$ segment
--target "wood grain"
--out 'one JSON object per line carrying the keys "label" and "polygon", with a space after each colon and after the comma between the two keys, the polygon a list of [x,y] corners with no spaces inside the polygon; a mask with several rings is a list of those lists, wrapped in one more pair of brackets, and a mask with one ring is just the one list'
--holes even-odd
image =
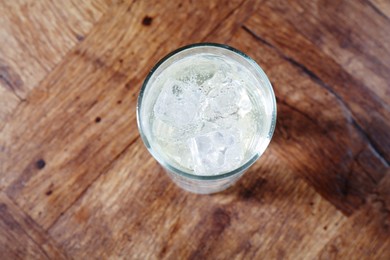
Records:
{"label": "wood grain", "polygon": [[73,0],[62,3],[43,0],[45,1],[1,1],[0,6],[1,15],[0,20],[0,72],[0,89],[2,104],[0,108],[0,128],[21,101],[25,101],[28,94],[62,59],[70,49],[83,40],[93,25],[101,16],[108,6],[104,1],[81,1]]}
{"label": "wood grain", "polygon": [[[250,53],[252,49],[257,51],[251,54],[263,67],[272,80],[278,100],[278,108],[279,112],[276,132],[273,142],[278,143],[283,155],[280,159],[288,161],[290,166],[294,169],[296,173],[311,183],[321,194],[327,198],[345,213],[349,214],[363,202],[365,197],[382,177],[387,165],[366,142],[365,138],[351,125],[351,115],[345,107],[332,92],[323,87],[298,66],[290,62],[276,50],[260,41],[251,41],[251,33],[243,29],[228,43]],[[359,164],[364,168],[370,167],[372,161],[376,161],[375,170],[378,174],[372,176],[364,170],[356,168],[355,164]]]}
{"label": "wood grain", "polygon": [[[334,1],[224,1],[220,0],[206,1],[73,1],[7,1],[0,4],[0,86],[0,250],[4,259],[254,259],[390,259],[390,181],[390,106],[390,71],[389,6],[385,0]],[[205,196],[188,193],[175,186],[147,151],[139,137],[135,118],[136,98],[143,80],[153,65],[167,53],[186,44],[203,41],[225,43],[242,50],[257,61],[265,71],[274,86],[278,108],[277,127],[269,148],[236,185],[221,193]]]}
{"label": "wood grain", "polygon": [[[246,258],[258,259],[267,256],[274,257],[288,255],[292,258],[300,255],[301,250],[306,250],[314,255],[329,241],[346,218],[324,199],[300,179],[295,177],[286,163],[280,163],[280,154],[273,148],[247,173],[245,178],[234,188],[221,194],[206,196],[191,194],[181,190],[172,183],[148,152],[139,138],[91,187],[81,199],[61,217],[50,229],[50,234],[72,255],[81,258],[93,255],[106,257],[111,256],[115,258],[129,255],[139,259],[159,259],[163,258],[200,259],[207,257],[211,259]],[[306,228],[302,229],[300,224],[304,220]],[[296,207],[287,207],[292,201]],[[75,232],[64,232],[70,228]],[[244,240],[236,239],[245,236]],[[121,206],[116,203],[121,200]],[[116,223],[106,222],[112,220]]]}
{"label": "wood grain", "polygon": [[390,208],[388,203],[390,202],[390,195],[389,190],[390,184],[389,171],[386,176],[377,187],[375,192],[370,197],[367,204],[361,210],[351,217],[349,221],[342,228],[337,236],[329,242],[319,254],[319,259],[330,259],[351,258],[351,256],[356,259],[360,258],[373,259],[386,259],[390,254],[390,225]]}
{"label": "wood grain", "polygon": [[0,250],[2,259],[66,259],[67,257],[53,242],[51,238],[27,215],[23,212],[4,194],[0,192]]}
{"label": "wood grain", "polygon": [[[3,170],[2,187],[7,187],[7,194],[18,202],[40,224],[47,229],[60,214],[68,208],[115,158],[138,137],[134,113],[137,90],[149,68],[146,64],[157,61],[158,50],[163,53],[168,51],[164,45],[168,38],[177,41],[177,46],[185,44],[182,39],[189,39],[195,31],[200,39],[213,29],[213,25],[207,22],[201,31],[196,25],[208,8],[212,8],[216,3],[210,2],[193,14],[190,4],[179,7],[188,14],[181,19],[190,19],[194,21],[193,27],[180,27],[181,21],[176,17],[172,17],[163,9],[178,8],[177,6],[158,5],[150,6],[146,3],[131,3],[127,6],[119,5],[111,9],[83,42],[41,84],[42,88],[48,90],[48,95],[31,95],[35,98],[22,106],[16,115],[4,128],[0,140],[6,149],[1,159]],[[145,26],[142,22],[145,16],[155,17],[153,25],[165,21],[159,26]],[[177,37],[165,36],[163,31],[176,26]],[[36,166],[39,160],[44,160],[47,166],[41,168]],[[229,11],[219,12],[215,19],[225,16]],[[32,141],[27,144],[18,137],[24,136]],[[131,25],[135,30],[129,30],[121,24]],[[48,191],[52,191],[50,196],[45,195]],[[34,117],[31,117],[31,110],[34,110]],[[50,208],[49,214],[42,214]],[[137,12],[146,8],[147,11]],[[84,160],[91,163],[83,164]],[[143,42],[149,43],[146,47]]]}
{"label": "wood grain", "polygon": [[[364,11],[369,7],[359,6],[360,1],[349,2],[345,1],[337,5],[325,5],[323,9],[320,3],[314,8],[309,5],[286,5],[285,1],[277,2],[273,1],[261,6],[261,12],[251,17],[247,23],[248,28],[259,38],[283,52],[285,58],[299,66],[324,87],[332,91],[351,113],[355,125],[359,127],[377,151],[389,164],[390,158],[390,124],[390,109],[389,105],[390,99],[390,78],[388,63],[390,59],[390,45],[387,44],[390,40],[385,28],[390,28],[390,22],[380,17],[374,16],[374,12]],[[365,29],[365,26],[353,26],[359,22],[367,17],[367,24],[371,24],[371,28],[378,28],[377,30]],[[357,65],[365,73],[357,73],[353,67],[356,62],[362,65]],[[343,14],[352,13],[353,17],[346,22]],[[263,29],[277,26],[279,29],[271,31]],[[321,7],[321,15],[315,15]],[[348,12],[355,9],[361,12]],[[293,26],[300,24],[305,24],[305,26]],[[359,28],[358,33],[352,30]],[[267,14],[266,18],[260,14]],[[378,87],[380,91],[374,91]]]}
{"label": "wood grain", "polygon": [[390,20],[390,4],[388,1],[384,0],[371,0],[367,2],[379,15],[384,17]]}

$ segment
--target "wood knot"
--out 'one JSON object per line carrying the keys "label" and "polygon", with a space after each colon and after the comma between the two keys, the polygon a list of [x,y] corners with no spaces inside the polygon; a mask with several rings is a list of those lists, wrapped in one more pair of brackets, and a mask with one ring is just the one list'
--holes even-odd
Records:
{"label": "wood knot", "polygon": [[39,169],[43,169],[45,167],[46,163],[43,159],[39,159],[36,163],[36,168]]}
{"label": "wood knot", "polygon": [[150,26],[152,24],[153,18],[149,16],[145,16],[142,21],[142,24],[145,26]]}
{"label": "wood knot", "polygon": [[76,34],[76,39],[80,42],[84,40],[86,38],[82,35],[78,34]]}

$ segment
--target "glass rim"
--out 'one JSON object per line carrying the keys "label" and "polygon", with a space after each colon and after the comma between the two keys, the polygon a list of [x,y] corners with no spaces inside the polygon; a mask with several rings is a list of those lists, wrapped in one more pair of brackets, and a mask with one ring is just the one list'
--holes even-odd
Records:
{"label": "glass rim", "polygon": [[[158,161],[164,168],[174,173],[191,179],[200,180],[217,180],[227,178],[243,171],[250,167],[262,154],[268,146],[272,138],[275,129],[277,109],[275,95],[271,84],[267,76],[261,67],[250,57],[246,54],[228,45],[224,44],[204,42],[205,43],[196,43],[183,46],[169,53],[157,62],[150,71],[146,77],[140,90],[138,97],[136,111],[137,125],[142,141],[154,159]],[[264,142],[263,149],[259,148],[245,163],[231,171],[222,174],[214,175],[197,175],[186,172],[172,165],[158,155],[151,146],[148,139],[144,133],[142,124],[141,113],[142,102],[145,91],[150,79],[158,68],[172,57],[177,54],[183,51],[194,48],[198,48],[199,47],[212,47],[221,48],[236,53],[248,61],[259,73],[264,83],[264,87],[268,88],[272,97],[272,106],[271,123],[268,132],[269,138]]]}

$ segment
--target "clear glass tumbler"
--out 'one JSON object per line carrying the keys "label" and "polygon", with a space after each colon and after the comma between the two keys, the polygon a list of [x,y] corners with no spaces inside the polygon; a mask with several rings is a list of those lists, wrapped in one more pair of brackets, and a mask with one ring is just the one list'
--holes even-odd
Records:
{"label": "clear glass tumbler", "polygon": [[[229,46],[215,43],[200,43],[190,45],[177,49],[166,56],[155,65],[146,78],[140,91],[137,107],[137,121],[140,134],[145,145],[150,153],[161,165],[166,171],[172,180],[180,187],[188,191],[201,194],[206,194],[218,192],[223,190],[234,184],[253,163],[260,157],[267,147],[272,137],[275,128],[276,120],[276,105],[275,96],[270,82],[266,75],[257,63],[245,54]],[[237,63],[249,73],[247,77],[251,79],[251,83],[255,88],[255,95],[259,98],[253,102],[254,105],[262,106],[262,117],[254,123],[261,128],[261,136],[255,140],[255,144],[245,154],[240,164],[233,169],[221,173],[202,175],[195,173],[193,169],[182,167],[168,158],[164,151],[164,147],[158,147],[152,131],[154,116],[154,108],[157,98],[162,90],[162,86],[157,83],[167,69],[174,64],[184,59],[200,54],[210,55],[210,57],[220,57],[229,62],[229,61]],[[186,153],[182,153],[183,157],[189,155]]]}

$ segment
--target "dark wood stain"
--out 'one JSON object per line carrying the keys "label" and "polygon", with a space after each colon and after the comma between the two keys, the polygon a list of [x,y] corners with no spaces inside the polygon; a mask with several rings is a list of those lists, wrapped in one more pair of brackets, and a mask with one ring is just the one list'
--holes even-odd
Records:
{"label": "dark wood stain", "polygon": [[104,61],[100,58],[97,58],[93,60],[94,65],[98,68],[102,68],[106,66],[105,65]]}
{"label": "dark wood stain", "polygon": [[125,89],[130,90],[131,90],[131,86],[132,86],[131,82],[129,82],[125,84]]}
{"label": "dark wood stain", "polygon": [[231,217],[229,213],[224,209],[219,207],[214,209],[210,216],[209,216],[204,220],[199,223],[199,226],[205,227],[207,230],[200,239],[196,250],[192,252],[188,259],[202,259],[207,256],[207,255],[212,248],[213,243],[209,242],[219,238],[220,238],[221,234],[223,233],[225,229],[229,227],[231,223]]}
{"label": "dark wood stain", "polygon": [[10,213],[7,205],[3,203],[0,203],[0,221],[1,221],[11,230],[20,230],[21,228],[19,224]]}
{"label": "dark wood stain", "polygon": [[224,229],[228,227],[230,225],[231,221],[230,215],[229,215],[227,211],[221,208],[216,208],[218,209],[215,209],[212,216],[213,224],[212,226],[216,233],[222,233]]}
{"label": "dark wood stain", "polygon": [[252,183],[251,183],[249,187],[244,187],[240,188],[239,193],[239,197],[243,199],[244,200],[251,200],[255,199],[260,201],[264,188],[264,187],[267,183],[267,180],[263,178],[258,178],[257,180]]}
{"label": "dark wood stain", "polygon": [[4,60],[0,58],[0,81],[1,85],[7,89],[13,91],[11,92],[21,91],[23,87],[23,82],[21,78]]}

